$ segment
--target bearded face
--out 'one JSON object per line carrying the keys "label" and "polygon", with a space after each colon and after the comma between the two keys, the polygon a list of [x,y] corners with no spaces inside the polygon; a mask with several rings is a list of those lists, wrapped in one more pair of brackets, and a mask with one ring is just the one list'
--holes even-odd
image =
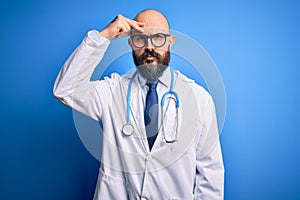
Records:
{"label": "bearded face", "polygon": [[164,51],[166,52],[162,55],[156,52],[152,49],[150,50],[146,48],[144,52],[144,53],[139,56],[134,52],[136,51],[132,51],[134,62],[138,70],[142,77],[146,79],[149,82],[154,82],[158,80],[158,78],[162,76],[165,69],[169,66],[170,58],[170,51]]}

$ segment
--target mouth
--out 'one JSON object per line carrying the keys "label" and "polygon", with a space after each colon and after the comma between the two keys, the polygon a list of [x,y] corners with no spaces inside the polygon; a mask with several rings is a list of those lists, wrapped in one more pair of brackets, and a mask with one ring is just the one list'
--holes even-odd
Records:
{"label": "mouth", "polygon": [[148,64],[153,63],[155,61],[155,57],[153,56],[148,56],[145,58],[145,62]]}

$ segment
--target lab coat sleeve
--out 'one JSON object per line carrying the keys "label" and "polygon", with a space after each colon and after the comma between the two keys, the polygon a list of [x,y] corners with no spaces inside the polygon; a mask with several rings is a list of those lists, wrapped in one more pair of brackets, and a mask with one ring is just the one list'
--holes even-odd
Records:
{"label": "lab coat sleeve", "polygon": [[[53,94],[59,101],[68,106],[96,120],[100,121],[102,116],[102,107],[103,101],[101,98],[101,86],[100,81],[90,81],[93,72],[96,67],[101,60],[110,42],[110,41],[97,35],[98,31],[92,30],[94,31],[89,31],[87,35],[81,43],[75,50],[67,60],[64,64],[59,73],[56,79],[53,89]],[[103,90],[102,93],[106,93]]]}
{"label": "lab coat sleeve", "polygon": [[194,199],[201,200],[205,199],[212,200],[219,200],[224,199],[224,169],[219,137],[216,115],[214,104],[211,96],[205,108],[202,117],[203,119],[199,142],[198,143],[196,153],[196,179],[194,191]]}

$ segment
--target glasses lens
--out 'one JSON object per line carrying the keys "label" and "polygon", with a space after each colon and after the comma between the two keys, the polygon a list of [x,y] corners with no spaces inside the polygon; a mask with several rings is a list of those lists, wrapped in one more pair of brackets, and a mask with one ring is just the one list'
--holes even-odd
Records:
{"label": "glasses lens", "polygon": [[166,40],[166,36],[164,34],[158,33],[159,34],[154,34],[152,37],[152,42],[154,46],[159,47],[163,46],[164,45]]}
{"label": "glasses lens", "polygon": [[141,35],[134,35],[133,37],[132,35],[132,40],[135,47],[140,48],[144,47],[146,42],[146,40],[145,36]]}
{"label": "glasses lens", "polygon": [[166,40],[166,35],[162,33],[158,33],[151,36],[148,36],[140,34],[134,35],[131,37],[133,42],[133,45],[137,48],[144,48],[148,41],[148,38],[151,38],[151,43],[156,47],[161,47],[165,44]]}

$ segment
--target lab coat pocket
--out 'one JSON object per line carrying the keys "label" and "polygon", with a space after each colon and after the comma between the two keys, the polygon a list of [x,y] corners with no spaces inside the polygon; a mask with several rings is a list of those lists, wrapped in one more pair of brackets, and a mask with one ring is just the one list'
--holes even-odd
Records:
{"label": "lab coat pocket", "polygon": [[128,198],[128,196],[126,188],[126,182],[125,180],[121,178],[117,178],[107,174],[100,169],[99,174],[97,185],[94,197],[94,200],[110,199],[113,200],[127,200]]}

